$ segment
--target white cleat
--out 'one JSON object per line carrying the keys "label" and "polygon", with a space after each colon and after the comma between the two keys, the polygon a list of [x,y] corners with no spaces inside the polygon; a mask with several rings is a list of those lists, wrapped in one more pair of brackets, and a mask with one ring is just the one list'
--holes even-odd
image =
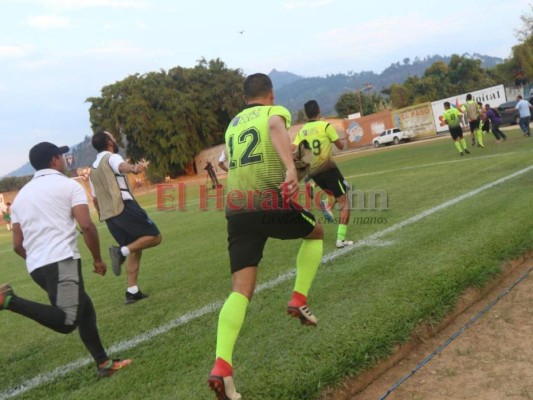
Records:
{"label": "white cleat", "polygon": [[336,248],[343,248],[347,246],[350,246],[354,244],[354,242],[349,240],[337,240],[336,243]]}

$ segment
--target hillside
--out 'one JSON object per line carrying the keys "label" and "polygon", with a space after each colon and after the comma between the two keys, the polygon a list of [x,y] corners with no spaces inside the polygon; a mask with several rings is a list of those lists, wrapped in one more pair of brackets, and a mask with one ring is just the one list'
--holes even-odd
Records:
{"label": "hillside", "polygon": [[[324,77],[303,77],[290,72],[284,72],[273,69],[269,74],[272,80],[276,95],[276,103],[288,107],[294,119],[299,109],[303,109],[303,104],[310,99],[316,99],[319,103],[324,116],[336,116],[335,104],[342,93],[361,89],[366,85],[372,85],[375,91],[379,92],[395,83],[403,83],[409,76],[422,76],[427,68],[437,61],[442,61],[449,63],[451,56],[432,55],[421,59],[417,57],[412,62],[408,57],[401,62],[393,63],[379,74],[371,71],[364,71],[356,73],[350,71],[346,74],[337,74]],[[86,136],[82,142],[70,147],[77,167],[90,165],[96,154],[90,143],[90,137]],[[483,68],[489,68],[504,61],[500,58],[475,54],[464,54],[461,56],[481,60]],[[27,163],[21,167],[6,176],[24,176],[33,174],[33,168]]]}
{"label": "hillside", "polygon": [[[427,68],[438,61],[450,62],[451,56],[432,55],[422,59],[417,57],[412,62],[408,57],[401,62],[393,63],[379,74],[371,71],[363,71],[359,73],[337,74],[324,77],[311,77],[294,80],[286,80],[290,83],[282,85],[276,80],[284,78],[283,73],[274,70],[275,74],[269,74],[273,80],[273,84],[276,89],[276,104],[285,105],[295,117],[299,109],[303,109],[303,104],[311,98],[319,101],[323,116],[336,115],[334,106],[340,95],[346,92],[360,90],[368,84],[373,86],[375,91],[379,92],[395,83],[403,83],[409,76],[422,76]],[[504,61],[500,58],[475,54],[461,54],[464,58],[481,59],[483,68],[490,68]],[[293,78],[294,74],[287,73]]]}

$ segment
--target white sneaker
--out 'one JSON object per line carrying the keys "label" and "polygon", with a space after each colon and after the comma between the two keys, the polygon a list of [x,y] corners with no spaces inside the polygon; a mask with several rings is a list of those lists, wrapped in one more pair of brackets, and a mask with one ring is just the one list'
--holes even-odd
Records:
{"label": "white sneaker", "polygon": [[354,244],[354,242],[349,240],[337,240],[336,243],[336,247],[338,248],[342,248],[348,246],[350,246]]}

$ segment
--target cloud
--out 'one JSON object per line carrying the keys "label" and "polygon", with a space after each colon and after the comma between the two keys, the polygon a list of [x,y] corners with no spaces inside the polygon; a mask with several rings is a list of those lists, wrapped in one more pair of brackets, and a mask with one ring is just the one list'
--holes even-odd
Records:
{"label": "cloud", "polygon": [[327,6],[334,2],[331,0],[298,0],[296,1],[288,1],[283,3],[282,7],[284,10],[291,11],[304,8],[305,9],[311,8],[315,8]]}
{"label": "cloud", "polygon": [[71,26],[71,22],[70,18],[62,16],[54,15],[43,15],[39,16],[28,17],[27,20],[28,25],[41,29],[48,29],[67,28]]}
{"label": "cloud", "polygon": [[351,56],[370,57],[384,54],[389,51],[407,47],[412,45],[421,46],[420,44],[435,43],[435,52],[437,52],[442,41],[452,41],[457,33],[467,31],[467,26],[462,21],[445,18],[439,20],[434,18],[430,20],[420,15],[403,15],[405,16],[392,17],[357,23],[353,25],[334,29],[317,35],[324,48],[328,48],[335,53],[342,50]]}
{"label": "cloud", "polygon": [[0,59],[4,58],[19,57],[26,55],[34,48],[30,45],[14,46],[4,46],[0,45]]}
{"label": "cloud", "polygon": [[156,56],[168,55],[172,52],[168,50],[156,49],[147,49],[140,47],[135,47],[131,46],[127,43],[110,43],[105,46],[92,48],[81,52],[81,55],[96,56],[104,55],[123,56],[138,56],[144,58],[150,58]]}
{"label": "cloud", "polygon": [[39,4],[48,7],[58,9],[79,9],[99,7],[118,8],[144,8],[148,6],[147,1],[143,0],[10,0],[12,1],[36,4]]}

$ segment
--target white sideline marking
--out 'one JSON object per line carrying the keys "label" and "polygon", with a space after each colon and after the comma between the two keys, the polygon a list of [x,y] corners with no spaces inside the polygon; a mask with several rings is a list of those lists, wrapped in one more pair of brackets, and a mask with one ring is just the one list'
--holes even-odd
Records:
{"label": "white sideline marking", "polygon": [[[533,166],[529,166],[512,174],[485,185],[416,215],[383,230],[370,235],[364,239],[356,242],[352,246],[341,248],[323,257],[323,263],[328,263],[343,255],[363,246],[381,244],[386,245],[391,242],[379,240],[384,236],[419,221],[428,216],[478,194],[493,187],[532,170]],[[217,301],[198,309],[191,311],[180,317],[152,330],[138,335],[128,340],[119,342],[108,349],[109,354],[126,351],[172,329],[186,324],[196,319],[220,309],[225,301]],[[91,358],[87,357],[57,368],[48,373],[41,374],[4,391],[0,392],[0,400],[7,399],[19,395],[74,371],[93,362]],[[291,279],[296,275],[294,269],[257,286],[256,293],[273,288]]]}

